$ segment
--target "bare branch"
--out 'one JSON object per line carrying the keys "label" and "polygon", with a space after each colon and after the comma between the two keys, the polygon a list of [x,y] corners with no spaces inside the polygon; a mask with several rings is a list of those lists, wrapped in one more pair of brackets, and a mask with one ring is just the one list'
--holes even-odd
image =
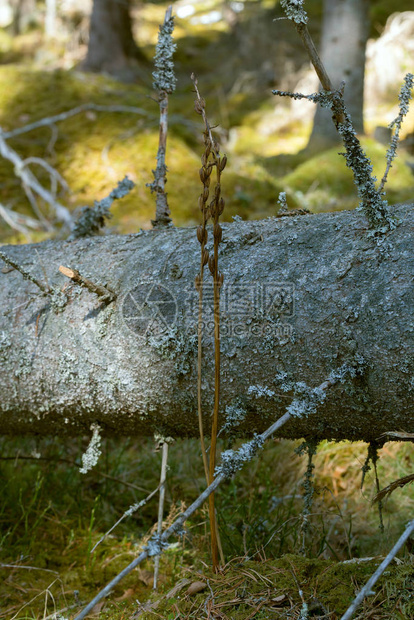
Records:
{"label": "bare branch", "polygon": [[147,117],[154,117],[154,115],[142,108],[132,106],[118,105],[106,106],[108,105],[100,105],[92,103],[87,103],[74,108],[51,117],[47,117],[13,130],[7,131],[0,130],[0,136],[5,140],[16,137],[23,134],[42,127],[52,126],[59,122],[66,120],[80,113],[91,110],[99,112],[118,113],[129,113],[136,114]]}
{"label": "bare branch", "polygon": [[15,261],[5,254],[0,250],[0,258],[8,265],[12,267],[21,273],[24,279],[28,280],[32,282],[45,294],[49,295],[52,293],[51,289],[42,283]]}
{"label": "bare branch", "polygon": [[42,186],[32,172],[26,168],[25,161],[7,144],[3,133],[0,133],[0,155],[6,159],[13,163],[16,175],[22,180],[23,185],[30,189],[29,190],[34,192],[53,208],[56,214],[57,219],[69,229],[73,229],[73,222],[71,214],[69,210],[58,202],[51,193]]}
{"label": "bare branch", "polygon": [[95,294],[100,297],[103,302],[109,303],[115,300],[117,296],[116,294],[105,286],[93,283],[93,282],[83,276],[76,270],[62,266],[60,266],[59,271],[64,275],[69,278],[75,283],[80,285],[86,288],[91,292]]}

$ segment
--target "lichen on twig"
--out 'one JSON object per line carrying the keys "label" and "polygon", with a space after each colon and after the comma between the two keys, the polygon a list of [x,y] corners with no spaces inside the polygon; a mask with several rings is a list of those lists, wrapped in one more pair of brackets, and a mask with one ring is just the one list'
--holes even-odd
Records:
{"label": "lichen on twig", "polygon": [[165,14],[164,24],[159,27],[159,31],[154,60],[155,69],[153,73],[153,88],[158,91],[158,99],[160,111],[159,134],[159,143],[157,155],[157,164],[156,169],[152,171],[154,178],[153,182],[147,184],[151,191],[156,193],[156,215],[152,223],[153,227],[165,227],[171,223],[170,213],[165,186],[167,182],[166,150],[168,127],[168,96],[174,92],[177,82],[174,71],[173,56],[176,46],[172,38],[172,33],[174,29],[174,19],[172,15],[172,6],[169,6]]}
{"label": "lichen on twig", "polygon": [[400,90],[399,99],[399,113],[395,119],[389,124],[389,129],[394,129],[394,133],[391,140],[390,146],[387,152],[386,157],[387,165],[379,187],[379,191],[383,191],[393,161],[396,156],[397,149],[400,138],[400,131],[402,123],[409,110],[409,101],[411,100],[414,81],[414,77],[412,73],[407,73],[404,78],[404,83]]}
{"label": "lichen on twig", "polygon": [[106,220],[111,218],[112,214],[110,211],[113,201],[121,198],[127,195],[135,186],[134,182],[125,176],[123,180],[119,181],[117,187],[111,191],[107,197],[95,202],[93,207],[83,207],[75,224],[73,232],[70,238],[72,239],[92,236],[98,233],[105,226]]}
{"label": "lichen on twig", "polygon": [[320,93],[309,95],[274,90],[273,94],[281,96],[288,96],[295,99],[306,98],[332,110],[332,118],[345,147],[346,164],[353,172],[354,180],[361,202],[358,208],[362,210],[368,219],[369,225],[375,234],[383,234],[395,228],[396,224],[389,210],[387,201],[383,197],[382,187],[376,188],[376,179],[372,173],[373,169],[371,162],[365,153],[357,136],[350,117],[344,104],[343,91],[346,84],[342,83],[339,89],[335,90],[316,49],[307,27],[307,16],[303,9],[303,0],[282,0],[281,5],[286,15],[294,24],[324,89]]}

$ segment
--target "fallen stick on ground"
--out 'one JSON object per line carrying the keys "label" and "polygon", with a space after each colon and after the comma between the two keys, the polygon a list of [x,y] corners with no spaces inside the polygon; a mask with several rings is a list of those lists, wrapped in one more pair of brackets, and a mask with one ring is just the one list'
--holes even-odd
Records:
{"label": "fallen stick on ground", "polygon": [[383,561],[375,572],[360,591],[341,619],[342,620],[350,620],[354,613],[365,597],[373,593],[372,588],[394,558],[404,544],[413,532],[414,530],[414,519],[407,524],[406,529],[397,542]]}

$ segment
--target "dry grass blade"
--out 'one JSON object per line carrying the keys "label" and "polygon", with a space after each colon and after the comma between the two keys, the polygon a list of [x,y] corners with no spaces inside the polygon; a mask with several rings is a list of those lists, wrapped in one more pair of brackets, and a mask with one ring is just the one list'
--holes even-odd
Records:
{"label": "dry grass blade", "polygon": [[372,502],[376,502],[380,501],[394,492],[397,488],[401,488],[410,483],[414,481],[414,474],[411,474],[398,479],[390,484],[375,495]]}
{"label": "dry grass blade", "polygon": [[390,431],[380,436],[380,439],[387,437],[390,439],[398,441],[414,441],[414,434],[401,431]]}

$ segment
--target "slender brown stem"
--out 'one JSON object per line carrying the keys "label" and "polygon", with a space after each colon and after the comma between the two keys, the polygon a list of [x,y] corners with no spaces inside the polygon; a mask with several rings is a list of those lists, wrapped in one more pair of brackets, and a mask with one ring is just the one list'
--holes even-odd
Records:
{"label": "slender brown stem", "polygon": [[[323,64],[306,24],[302,23],[294,23],[294,24],[312,63],[324,90],[333,92],[334,88],[330,78]],[[344,122],[345,119],[344,112],[336,106],[333,110],[333,118],[336,126]]]}
{"label": "slender brown stem", "polygon": [[[162,444],[162,460],[160,481],[159,488],[159,505],[158,512],[157,533],[160,537],[162,533],[163,516],[164,510],[165,490],[167,469],[168,453],[168,442],[164,441]],[[160,560],[160,555],[156,555],[154,561],[154,572],[153,589],[156,590],[158,585],[159,568]]]}
{"label": "slender brown stem", "polygon": [[[198,377],[197,386],[198,408],[198,417],[199,427],[200,443],[207,486],[209,482],[209,471],[208,462],[205,444],[201,401],[202,397],[201,391],[202,377],[202,319],[203,287],[204,265],[203,257],[204,255],[205,244],[204,241],[201,245],[200,277],[199,288],[199,297],[198,320]],[[206,221],[204,213],[203,216],[203,229],[205,229]]]}
{"label": "slender brown stem", "polygon": [[[214,154],[213,156],[215,161],[217,178],[215,192],[213,213],[214,227],[214,260],[212,265],[210,262],[210,269],[212,273],[214,282],[214,336],[215,358],[215,382],[214,405],[211,435],[210,453],[209,474],[209,485],[213,482],[216,463],[217,440],[218,430],[218,419],[220,399],[220,287],[220,274],[218,268],[218,249],[221,238],[221,229],[219,225],[219,215],[221,164],[221,159]],[[213,492],[209,498],[209,510],[211,529],[211,535],[212,557],[213,569],[217,572],[219,565],[218,553],[217,532],[215,513],[215,495]]]}
{"label": "slender brown stem", "polygon": [[[227,161],[225,156],[221,159],[218,146],[213,138],[211,129],[205,110],[205,102],[202,98],[197,86],[197,79],[193,73],[191,76],[196,94],[195,107],[196,112],[202,116],[205,125],[204,138],[205,149],[202,158],[202,167],[200,171],[200,178],[203,184],[203,192],[199,198],[199,205],[203,215],[202,224],[197,230],[197,236],[201,246],[201,259],[200,272],[196,279],[196,286],[199,293],[198,338],[198,413],[200,436],[200,440],[207,485],[210,485],[214,478],[214,472],[216,461],[220,383],[220,288],[223,281],[223,277],[218,270],[218,247],[221,240],[222,230],[219,224],[219,218],[224,208],[224,201],[221,197],[220,177]],[[202,342],[202,310],[204,266],[208,263],[214,281],[214,326],[215,360],[215,390],[210,451],[210,461],[208,465],[205,446],[202,415],[201,394]],[[218,530],[213,494],[209,500],[209,512],[213,568],[217,571],[219,564],[218,554],[225,563]],[[210,257],[206,248],[207,236],[206,224],[211,215],[213,219],[214,254]],[[208,206],[207,201],[209,195],[210,175],[215,166],[217,177],[213,199]]]}

